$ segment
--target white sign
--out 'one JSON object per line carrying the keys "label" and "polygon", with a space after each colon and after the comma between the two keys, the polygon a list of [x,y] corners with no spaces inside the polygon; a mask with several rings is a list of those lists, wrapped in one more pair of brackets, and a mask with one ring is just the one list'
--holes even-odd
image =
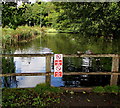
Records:
{"label": "white sign", "polygon": [[63,75],[63,55],[61,54],[54,54],[54,77],[62,77]]}

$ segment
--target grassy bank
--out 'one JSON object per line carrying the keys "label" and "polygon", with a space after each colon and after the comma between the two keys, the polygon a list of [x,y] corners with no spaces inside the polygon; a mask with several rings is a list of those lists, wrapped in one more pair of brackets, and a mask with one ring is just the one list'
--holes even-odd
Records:
{"label": "grassy bank", "polygon": [[93,89],[93,92],[98,93],[112,93],[116,94],[120,93],[120,86],[113,85],[113,86],[108,85],[104,87],[100,86],[98,86]]}
{"label": "grassy bank", "polygon": [[40,28],[39,26],[30,27],[32,26],[20,26],[15,30],[10,28],[4,27],[6,28],[2,28],[2,36],[0,36],[0,37],[2,40],[3,47],[7,46],[5,45],[10,45],[20,42],[27,42],[35,38],[42,33],[57,33],[57,30],[56,30],[52,28],[48,28],[44,27]]}
{"label": "grassy bank", "polygon": [[39,84],[34,88],[10,88],[12,89],[8,88],[9,89],[5,88],[2,91],[2,106],[5,107],[27,107],[31,106],[36,107],[36,106],[43,107],[51,105],[49,104],[60,103],[60,97],[59,99],[58,94],[60,95],[62,92],[62,90],[58,88],[52,87],[48,86],[50,85],[44,84]]}
{"label": "grassy bank", "polygon": [[[106,92],[101,92],[101,88],[100,86],[93,89],[94,90],[90,92],[84,91],[75,91],[75,88],[73,92],[71,89],[65,90],[59,89],[61,88],[51,87],[47,84],[39,84],[34,88],[4,88],[2,91],[2,106],[5,107],[9,108],[14,107],[25,107],[23,108],[32,107],[39,107],[37,108],[46,107],[53,107],[58,108],[62,107],[69,108],[67,107],[91,106],[118,106],[120,105],[119,101],[120,97],[119,93],[120,91],[117,91],[119,87],[117,86],[105,86],[104,89],[106,89]],[[118,93],[117,95],[115,94]]]}
{"label": "grassy bank", "polygon": [[26,41],[26,42],[33,39],[34,37],[35,39],[35,35],[36,37],[39,33],[40,35],[40,28],[38,26],[34,27],[26,26],[22,26],[18,27],[16,30],[9,28],[3,28],[2,31],[2,41],[3,45],[6,45],[19,42]]}

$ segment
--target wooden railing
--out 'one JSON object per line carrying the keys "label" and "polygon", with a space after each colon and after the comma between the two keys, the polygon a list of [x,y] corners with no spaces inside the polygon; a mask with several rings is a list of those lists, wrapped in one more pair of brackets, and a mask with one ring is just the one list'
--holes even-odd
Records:
{"label": "wooden railing", "polygon": [[[63,73],[63,75],[111,75],[110,84],[111,85],[117,85],[118,79],[118,75],[120,75],[119,71],[119,67],[120,55],[118,54],[78,54],[80,55],[76,54],[64,54],[63,57],[112,57],[112,65],[111,72],[88,72],[90,73],[86,72],[72,72],[66,73],[68,72]],[[51,77],[49,76],[53,75],[53,72],[51,72],[51,57],[55,56],[52,54],[3,54],[1,55],[0,56],[1,57],[46,57],[46,73],[18,73],[4,74],[0,74],[0,77],[5,76],[46,76],[46,82],[49,83],[50,83],[51,79]]]}

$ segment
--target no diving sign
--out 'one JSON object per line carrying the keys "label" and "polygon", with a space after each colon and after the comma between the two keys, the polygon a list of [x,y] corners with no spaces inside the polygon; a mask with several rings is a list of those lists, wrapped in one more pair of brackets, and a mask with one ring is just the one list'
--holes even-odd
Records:
{"label": "no diving sign", "polygon": [[54,77],[62,77],[63,75],[63,55],[61,54],[54,54]]}

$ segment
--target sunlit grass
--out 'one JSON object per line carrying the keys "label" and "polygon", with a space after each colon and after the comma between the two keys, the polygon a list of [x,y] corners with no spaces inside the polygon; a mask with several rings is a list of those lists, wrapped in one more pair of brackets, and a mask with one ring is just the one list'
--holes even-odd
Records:
{"label": "sunlit grass", "polygon": [[18,43],[16,42],[26,41],[26,42],[33,39],[34,38],[38,35],[40,34],[40,27],[38,26],[31,27],[29,26],[19,26],[16,30],[9,28],[6,27],[2,29],[2,42],[5,47],[6,43],[8,45],[12,43]]}

